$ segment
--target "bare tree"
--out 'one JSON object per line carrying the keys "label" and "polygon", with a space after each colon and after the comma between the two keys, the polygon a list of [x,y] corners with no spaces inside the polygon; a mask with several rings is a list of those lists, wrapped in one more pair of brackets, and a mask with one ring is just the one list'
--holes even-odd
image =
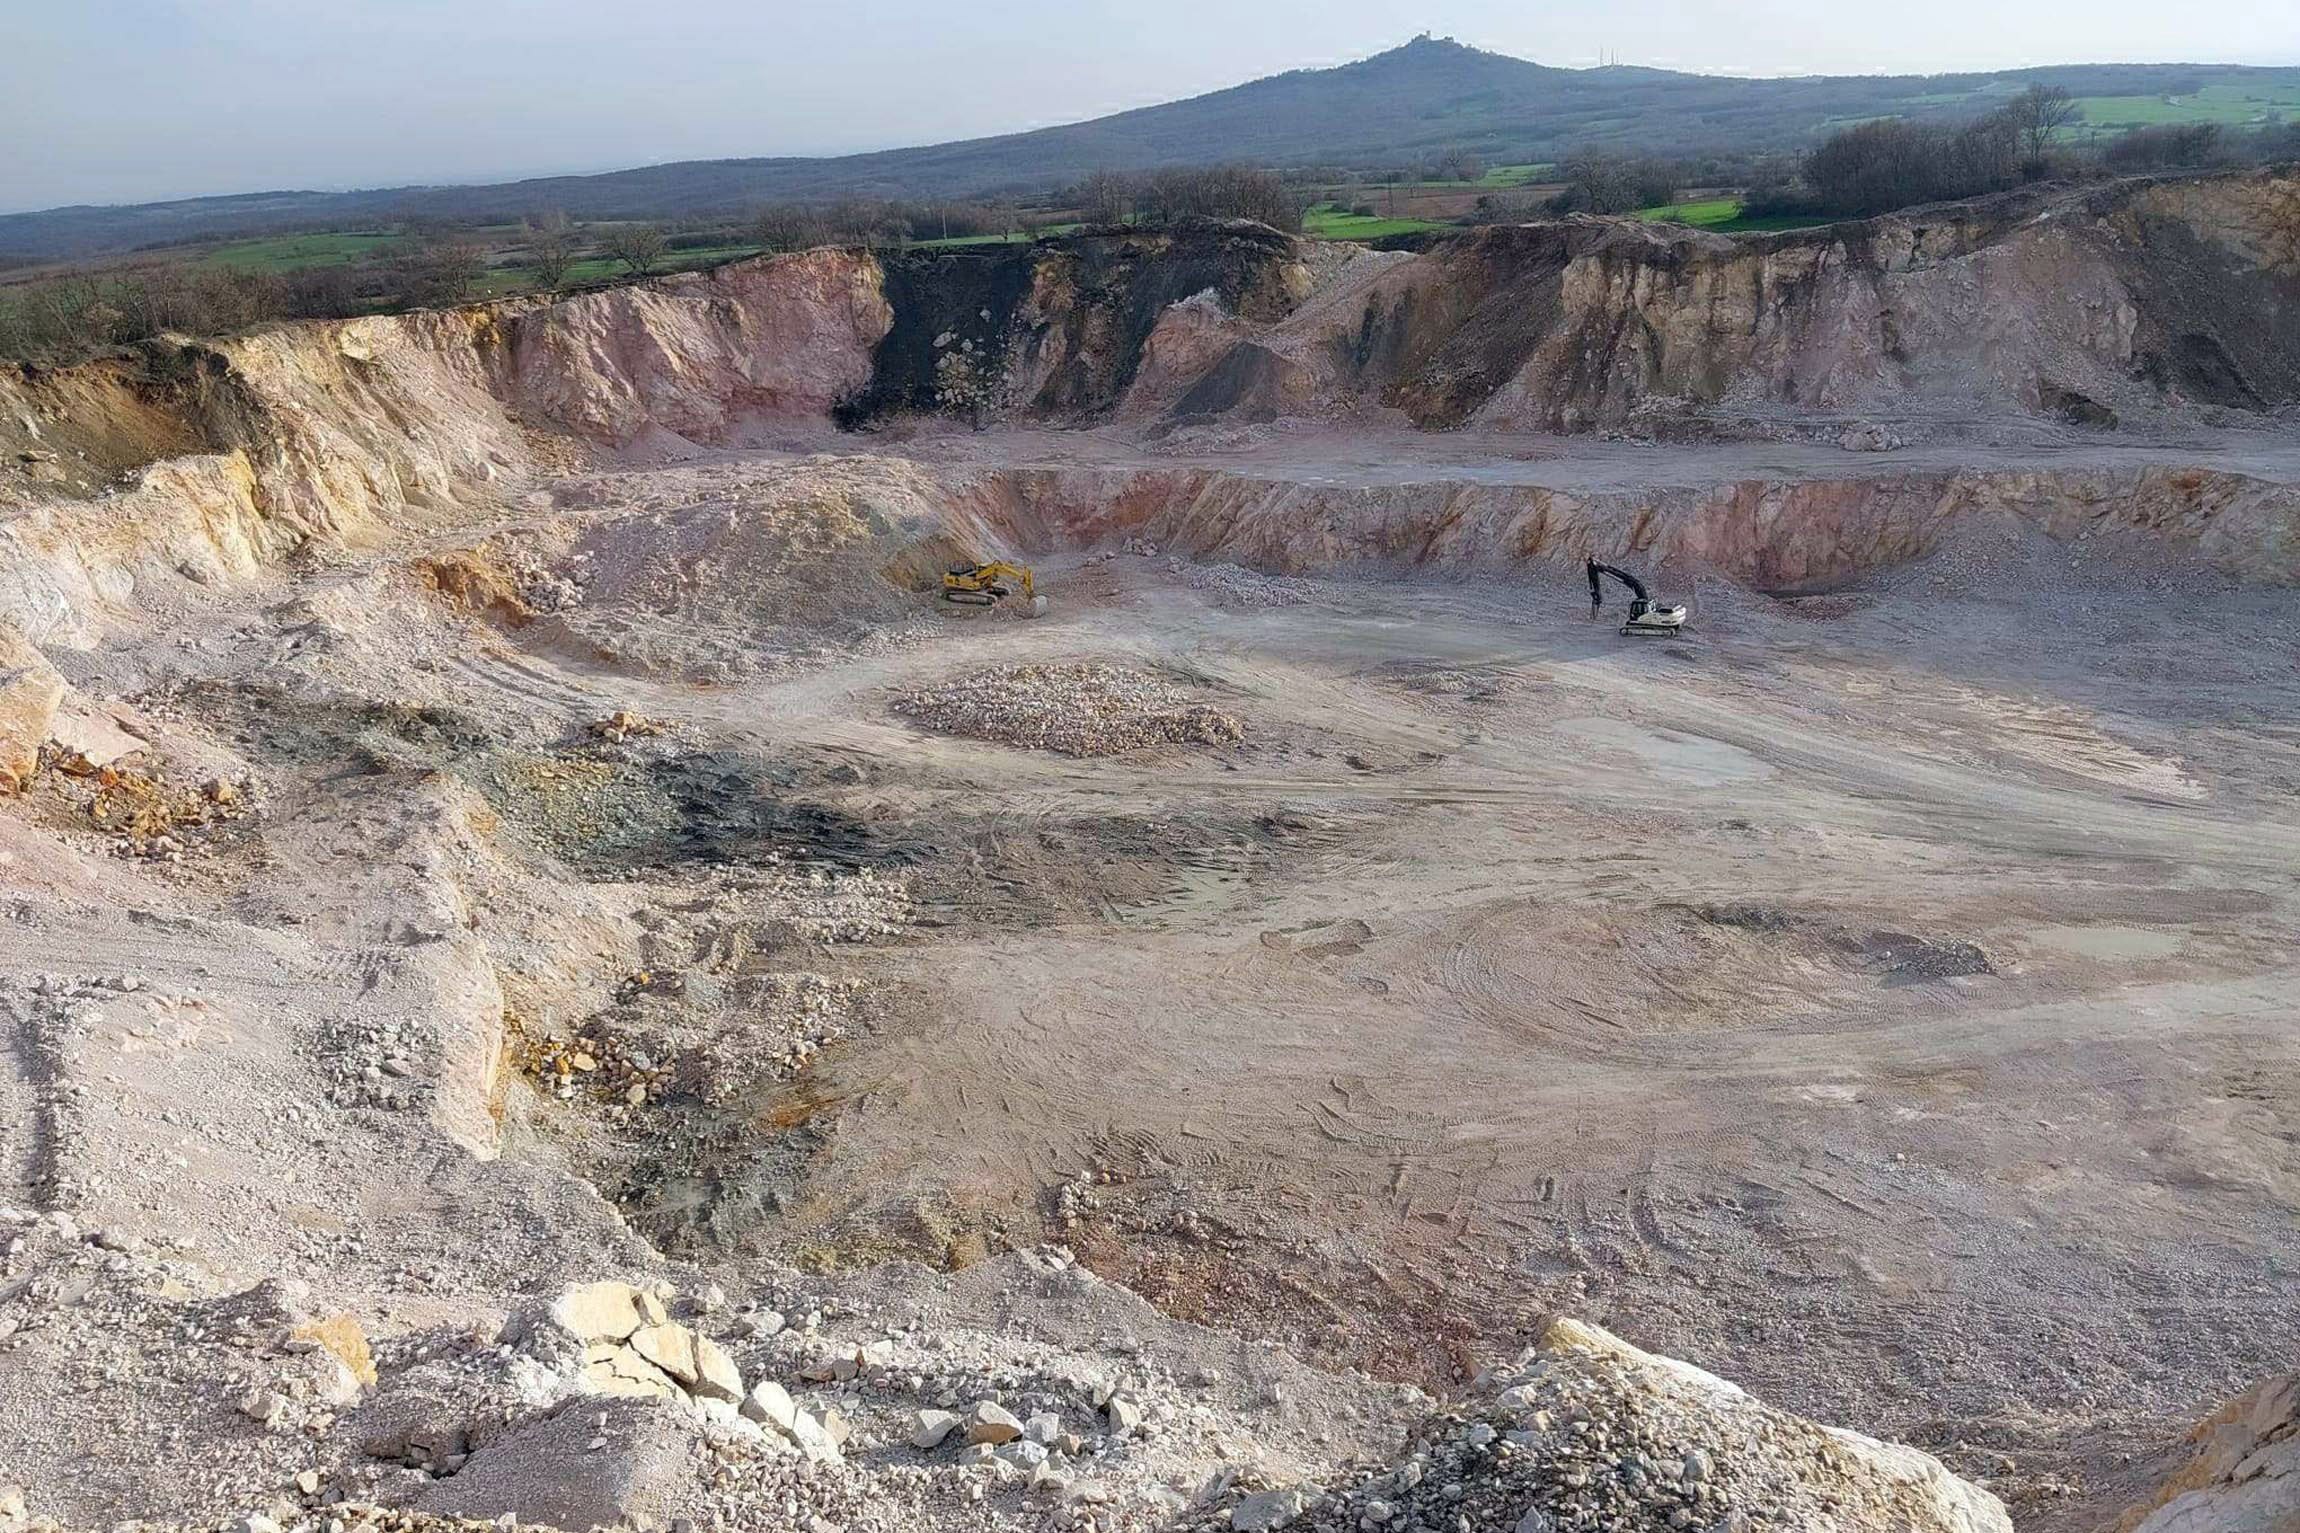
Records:
{"label": "bare tree", "polygon": [[391,258],[392,284],[401,303],[414,307],[451,305],[469,301],[476,293],[485,271],[485,249],[473,240],[449,232],[437,236],[409,242]]}
{"label": "bare tree", "polygon": [[574,261],[579,245],[574,226],[564,211],[550,210],[534,216],[528,221],[526,247],[540,286],[547,288],[557,288],[563,283]]}
{"label": "bare tree", "polygon": [[1303,201],[1275,172],[1236,166],[1169,167],[1144,178],[1136,188],[1136,208],[1144,223],[1167,223],[1186,218],[1251,219],[1281,230],[1298,231]]}
{"label": "bare tree", "polygon": [[785,204],[763,207],[755,218],[751,230],[754,240],[768,252],[784,252],[805,249],[821,241],[821,219],[802,206]]}
{"label": "bare tree", "polygon": [[2026,166],[2032,175],[2042,173],[2058,130],[2083,119],[2082,108],[2068,91],[2062,87],[2034,84],[2002,109],[2019,138]]}
{"label": "bare tree", "polygon": [[603,241],[603,250],[635,276],[648,276],[662,260],[668,248],[668,237],[661,226],[651,223],[625,223],[614,226]]}
{"label": "bare tree", "polygon": [[1552,211],[1618,214],[1667,204],[1674,200],[1680,179],[1677,168],[1660,160],[1603,153],[1581,152],[1568,157],[1559,168],[1565,188],[1552,199]]}
{"label": "bare tree", "polygon": [[1138,190],[1136,178],[1117,172],[1096,170],[1079,185],[1076,197],[1082,221],[1090,226],[1126,223],[1133,212]]}
{"label": "bare tree", "polygon": [[2020,131],[2009,112],[1996,112],[1959,125],[1884,118],[1861,123],[1829,137],[1807,157],[1804,175],[1819,210],[1850,215],[1868,215],[1919,204],[1981,195],[2006,189],[2020,180]]}
{"label": "bare tree", "polygon": [[2222,163],[2229,157],[2226,135],[2221,125],[2216,123],[2150,125],[2130,131],[2113,142],[2101,153],[2102,162],[2110,169],[2123,172],[2152,170],[2174,167],[2199,167]]}
{"label": "bare tree", "polygon": [[1436,178],[1468,182],[1479,180],[1485,172],[1482,162],[1467,149],[1457,147],[1449,150],[1439,157],[1435,166]]}

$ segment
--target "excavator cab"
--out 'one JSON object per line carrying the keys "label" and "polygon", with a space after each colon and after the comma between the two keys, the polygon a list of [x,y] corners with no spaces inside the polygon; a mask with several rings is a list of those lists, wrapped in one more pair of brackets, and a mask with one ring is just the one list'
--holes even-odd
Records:
{"label": "excavator cab", "polygon": [[1642,582],[1624,569],[1589,558],[1586,562],[1586,572],[1591,596],[1591,617],[1597,616],[1603,603],[1601,576],[1610,576],[1621,582],[1630,592],[1628,615],[1620,631],[1625,636],[1676,636],[1681,633],[1687,616],[1686,608],[1681,604],[1666,605],[1653,602]]}
{"label": "excavator cab", "polygon": [[1028,567],[1004,561],[951,566],[943,578],[942,594],[945,600],[959,605],[994,606],[1019,589],[1024,599],[1023,612],[1033,617],[1046,611],[1046,599],[1036,594],[1034,576]]}

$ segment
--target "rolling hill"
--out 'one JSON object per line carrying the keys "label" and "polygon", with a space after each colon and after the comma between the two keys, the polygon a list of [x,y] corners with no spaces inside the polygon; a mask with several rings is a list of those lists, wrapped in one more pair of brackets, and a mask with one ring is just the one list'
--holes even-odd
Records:
{"label": "rolling hill", "polygon": [[1687,152],[1802,148],[1826,130],[1872,116],[1970,115],[2038,81],[2063,86],[2084,101],[2089,121],[2109,132],[2146,122],[2209,120],[2238,124],[2300,114],[2300,70],[2207,65],[2068,65],[1993,74],[1747,79],[1622,66],[1563,70],[1427,37],[1341,68],[1289,72],[1194,98],[1034,132],[840,157],[690,161],[601,174],[482,185],[409,187],[340,193],[284,191],[117,207],[82,206],[0,216],[0,253],[43,259],[78,257],[175,241],[424,217],[495,222],[554,207],[581,218],[671,218],[716,214],[776,200],[975,195],[1026,191],[1072,180],[1091,171],[1217,161],[1375,169],[1461,147],[1494,162],[1542,161],[1581,147]]}

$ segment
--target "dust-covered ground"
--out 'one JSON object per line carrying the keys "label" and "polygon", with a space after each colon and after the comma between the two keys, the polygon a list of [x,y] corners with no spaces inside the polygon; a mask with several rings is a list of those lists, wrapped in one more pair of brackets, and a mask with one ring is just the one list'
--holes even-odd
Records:
{"label": "dust-covered ground", "polygon": [[[922,1314],[1029,1336],[1013,1288],[949,1278],[1053,1248],[1182,1323],[1165,1378],[1230,1377],[1258,1346],[1446,1395],[1568,1313],[1740,1381],[1775,1405],[1922,1446],[2007,1499],[2024,1528],[2091,1528],[2136,1494],[2175,1431],[2300,1348],[2300,1068],[2290,935],[2300,911],[2300,651],[2292,593],[2239,585],[2178,549],[2118,544],[2080,558],[2020,520],[1975,518],[1924,558],[1793,598],[1760,596],[1683,562],[1651,573],[1694,613],[1688,638],[1638,642],[1591,616],[1577,572],[1277,579],[1112,539],[1035,558],[1046,617],[944,607],[920,578],[972,536],[887,500],[885,485],[1003,450],[943,439],[882,459],[729,454],[548,482],[425,547],[327,555],[74,655],[68,678],[132,729],[118,770],[59,760],[0,815],[8,904],[4,1203],[71,1211],[126,1262],[172,1252],[158,1305],[288,1276],[359,1314],[402,1368],[430,1362],[477,1322],[582,1277],[655,1272],[740,1309],[816,1301],[907,1337]],[[303,1439],[237,1457],[220,1447],[254,1415],[190,1363],[153,1385],[116,1351],[30,1270],[0,1300],[46,1305],[0,1357],[0,1463],[74,1520],[163,1515],[170,1451],[236,1496],[290,1483]],[[1323,1414],[1288,1419],[1255,1379],[1279,1456],[1386,1451],[1403,1407],[1363,1385],[1293,1383]],[[1716,460],[1596,443],[1586,473],[1633,489],[1639,453],[1669,482],[1752,474],[1769,447]],[[1052,1302],[1046,1340],[1081,1348],[1151,1322],[1116,1298]],[[55,1490],[52,1475],[110,1432],[135,1445],[106,1474]],[[156,1353],[185,1336],[130,1303],[116,1326]],[[2282,449],[2248,436],[2226,449],[2257,470]],[[1317,456],[1296,440],[1270,452],[1285,475]],[[482,1489],[424,1505],[488,1515]]]}

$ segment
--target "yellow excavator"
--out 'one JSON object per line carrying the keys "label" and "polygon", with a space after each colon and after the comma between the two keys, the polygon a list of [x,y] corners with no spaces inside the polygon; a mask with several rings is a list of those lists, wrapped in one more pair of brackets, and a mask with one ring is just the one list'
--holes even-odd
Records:
{"label": "yellow excavator", "polygon": [[942,592],[945,601],[964,605],[993,606],[1019,589],[1024,599],[1022,610],[1026,616],[1038,616],[1046,610],[1047,599],[1036,594],[1033,573],[1028,567],[1004,561],[953,566],[944,574]]}

